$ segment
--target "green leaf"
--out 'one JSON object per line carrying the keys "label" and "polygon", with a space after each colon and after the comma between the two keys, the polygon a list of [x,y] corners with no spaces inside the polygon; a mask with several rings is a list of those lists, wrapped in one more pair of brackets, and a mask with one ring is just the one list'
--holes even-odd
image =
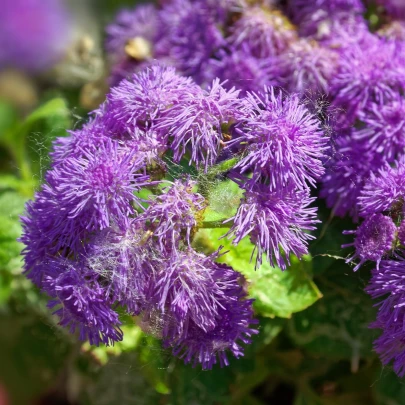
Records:
{"label": "green leaf", "polygon": [[372,301],[362,290],[365,284],[358,273],[353,273],[350,267],[339,261],[328,270],[328,274],[317,278],[317,282],[324,294],[324,298],[305,311],[295,315],[288,325],[288,331],[291,338],[296,345],[303,347],[312,354],[319,355],[336,360],[343,359],[350,361],[352,372],[358,371],[360,359],[373,357],[372,342],[377,332],[369,329],[369,325],[375,318],[375,309]]}
{"label": "green leaf", "polygon": [[254,264],[249,261],[254,247],[247,237],[236,246],[232,245],[228,238],[218,239],[227,232],[223,229],[200,229],[195,238],[195,246],[208,253],[216,250],[221,244],[228,253],[219,258],[219,262],[226,263],[244,275],[248,283],[249,296],[255,298],[254,307],[261,316],[289,318],[293,313],[301,311],[315,303],[322,295],[312,279],[311,268],[311,259],[308,255],[301,260],[291,257],[291,267],[285,272],[276,267],[271,267],[266,260],[258,270],[254,270]]}
{"label": "green leaf", "polygon": [[378,373],[375,377],[374,383],[372,387],[376,401],[376,405],[403,405],[405,402],[405,385],[402,379],[397,376],[393,371],[388,369],[383,370],[378,372]]}

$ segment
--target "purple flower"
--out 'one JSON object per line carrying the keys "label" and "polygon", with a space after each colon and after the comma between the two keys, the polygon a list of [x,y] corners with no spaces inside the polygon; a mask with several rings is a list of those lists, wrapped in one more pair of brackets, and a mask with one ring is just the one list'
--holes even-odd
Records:
{"label": "purple flower", "polygon": [[314,41],[301,39],[290,46],[280,57],[280,70],[283,74],[287,90],[304,94],[312,93],[312,96],[318,97],[320,93],[328,93],[330,80],[336,72],[338,65],[338,53],[320,45]]}
{"label": "purple flower", "polygon": [[133,193],[148,184],[148,176],[138,172],[144,167],[144,162],[137,159],[135,151],[129,152],[120,148],[118,143],[109,139],[98,150],[83,150],[83,157],[69,157],[47,174],[54,179],[55,187],[59,195],[60,203],[64,211],[68,212],[68,219],[77,221],[84,228],[90,230],[97,230],[109,227],[112,223],[124,229],[127,224],[129,215],[134,213],[131,203],[140,205],[140,201],[135,197]]}
{"label": "purple flower", "polygon": [[[116,87],[111,89],[107,99],[107,104],[97,113],[104,117],[104,122],[108,129],[126,134],[131,134],[137,126],[141,128],[148,128],[155,124],[156,122],[167,109],[178,103],[183,97],[187,96],[191,97],[196,94],[201,94],[201,89],[189,78],[184,78],[176,74],[174,68],[170,67],[153,66],[141,72],[133,75],[132,80],[124,80]],[[165,138],[164,133],[161,137]]]}
{"label": "purple flower", "polygon": [[181,102],[173,105],[159,124],[158,128],[168,132],[172,139],[170,145],[173,152],[174,160],[177,162],[190,150],[190,164],[194,163],[198,166],[204,166],[205,169],[214,164],[218,156],[221,143],[224,140],[222,127],[227,124],[231,124],[240,114],[241,102],[238,98],[239,92],[234,89],[226,91],[217,79],[212,84],[211,88],[207,91],[202,91],[190,94],[182,98]]}
{"label": "purple flower", "polygon": [[137,6],[133,11],[125,9],[120,11],[116,17],[114,22],[106,28],[107,37],[106,42],[106,48],[109,53],[118,57],[122,57],[125,53],[125,48],[129,43],[129,41],[140,38],[148,42],[151,47],[158,38],[160,33],[159,28],[159,22],[156,7],[151,4],[145,4]]}
{"label": "purple flower", "polygon": [[252,55],[258,58],[265,58],[272,57],[279,54],[287,49],[289,45],[297,40],[297,34],[295,28],[285,16],[279,11],[275,9],[268,9],[260,7],[253,7],[245,9],[241,17],[230,29],[230,36],[227,40],[231,46],[237,49],[242,46],[246,46],[250,51]]}
{"label": "purple flower", "polygon": [[221,83],[226,89],[230,90],[233,88],[240,90],[239,97],[245,96],[247,92],[258,92],[265,86],[278,86],[283,83],[278,79],[281,75],[281,71],[275,58],[267,58],[261,59],[252,55],[247,47],[241,46],[238,50],[230,49],[229,52],[224,51],[218,54],[218,58],[213,58],[209,60],[205,74],[207,82],[211,82],[216,76],[225,82]]}
{"label": "purple flower", "polygon": [[0,22],[0,69],[8,66],[12,66],[31,71],[39,71],[49,68],[62,57],[67,47],[70,37],[69,27],[70,23],[70,15],[61,0],[3,0],[1,5]]}
{"label": "purple flower", "polygon": [[354,139],[364,143],[371,149],[378,153],[382,153],[389,162],[398,157],[399,154],[403,153],[405,146],[405,123],[403,119],[405,115],[405,99],[401,95],[394,93],[390,99],[383,102],[373,103],[368,103],[365,109],[358,112],[358,117],[366,126],[361,129],[353,132]]}
{"label": "purple flower", "polygon": [[186,364],[190,362],[194,368],[200,362],[203,369],[210,369],[219,361],[221,367],[228,365],[227,351],[237,358],[244,355],[241,343],[247,344],[251,343],[251,336],[259,332],[251,326],[258,323],[253,319],[252,300],[246,300],[242,287],[238,285],[239,274],[229,267],[225,265],[212,262],[210,265],[213,279],[215,283],[212,293],[217,306],[217,313],[215,318],[216,326],[204,332],[196,323],[190,322],[187,329],[183,332],[182,336],[175,340],[164,340],[164,346],[173,348],[173,354],[183,359]]}
{"label": "purple flower", "polygon": [[322,186],[320,196],[326,199],[327,206],[333,209],[333,214],[342,217],[349,213],[352,217],[356,218],[358,214],[358,198],[366,180],[372,171],[376,170],[384,164],[383,156],[370,151],[364,142],[360,143],[354,140],[352,136],[352,129],[345,129],[336,140],[334,148],[331,151],[331,157],[326,163],[326,173],[322,180]]}
{"label": "purple flower", "polygon": [[343,245],[342,248],[353,246],[355,247],[355,252],[353,256],[349,257],[346,261],[348,263],[358,258],[361,261],[354,267],[354,271],[356,271],[368,260],[376,262],[378,268],[383,256],[390,252],[393,248],[396,232],[396,227],[391,218],[380,214],[373,214],[368,218],[354,231],[345,231],[344,234],[355,234],[354,242],[349,244]]}
{"label": "purple flower", "polygon": [[377,3],[383,6],[387,12],[391,17],[395,19],[404,20],[405,18],[405,5],[402,0],[377,0]]}
{"label": "purple flower", "polygon": [[402,221],[399,227],[398,228],[398,233],[397,235],[399,243],[403,246],[405,246],[405,221]]}
{"label": "purple flower", "polygon": [[98,275],[89,271],[79,263],[75,263],[64,259],[54,259],[47,264],[47,269],[44,284],[44,289],[52,298],[48,305],[51,308],[55,309],[55,313],[60,319],[59,324],[64,327],[68,327],[73,334],[78,329],[80,339],[84,341],[88,339],[90,343],[98,346],[101,342],[107,345],[114,344],[114,342],[122,340],[123,335],[119,327],[120,322],[117,313],[112,309],[104,290],[100,285]]}
{"label": "purple flower", "polygon": [[397,92],[405,91],[405,70],[397,54],[397,50],[395,44],[374,37],[365,44],[359,45],[353,45],[341,54],[340,65],[338,72],[332,79],[330,86],[331,92],[334,97],[333,105],[337,108],[342,108],[347,110],[347,121],[350,122],[357,117],[358,112],[369,106],[372,102],[382,104],[394,97]]}
{"label": "purple flower", "polygon": [[269,184],[270,189],[277,190],[293,181],[296,185],[305,187],[307,181],[311,184],[315,184],[315,179],[319,178],[324,172],[321,159],[323,158],[327,139],[323,134],[317,119],[311,115],[304,105],[300,103],[298,96],[285,97],[281,92],[277,94],[273,88],[266,87],[263,92],[248,95],[244,101],[250,114],[236,126],[236,132],[241,135],[228,143],[229,147],[236,144],[245,149],[243,157],[234,168],[240,168],[242,172],[253,171],[254,178],[264,178]]}
{"label": "purple flower", "polygon": [[371,173],[369,178],[366,182],[359,198],[359,206],[361,210],[361,215],[365,217],[377,213],[381,213],[385,211],[390,211],[396,216],[403,215],[402,207],[405,196],[405,161],[402,157],[399,161],[395,162],[395,166],[391,167],[387,162],[377,173]]}
{"label": "purple flower", "polygon": [[267,259],[272,266],[277,265],[283,270],[289,265],[289,257],[292,253],[299,258],[308,253],[308,241],[315,238],[306,231],[315,229],[317,208],[308,206],[315,200],[310,198],[308,189],[296,190],[289,186],[276,192],[270,193],[265,185],[255,185],[254,189],[246,190],[236,215],[232,218],[233,224],[227,236],[234,237],[233,243],[237,245],[243,238],[249,235],[252,242],[255,246],[256,256],[256,268],[262,264],[262,255],[266,254]]}
{"label": "purple flower", "polygon": [[200,194],[191,192],[193,188],[196,184],[189,180],[184,181],[176,180],[172,186],[166,188],[163,193],[151,198],[149,207],[137,218],[137,222],[144,223],[148,223],[148,229],[158,241],[162,251],[176,251],[180,243],[190,246],[191,242],[191,234],[197,224],[197,220],[206,206],[205,199]]}
{"label": "purple flower", "polygon": [[404,310],[405,296],[405,272],[404,259],[400,257],[396,261],[390,260],[385,260],[381,261],[380,267],[373,270],[369,286],[366,289],[373,299],[384,298],[377,305],[379,309],[376,322],[372,323],[372,327],[382,329],[383,333],[375,342],[375,349],[384,365],[389,364],[392,360],[394,371],[401,377],[405,375],[405,342],[404,325],[405,314]]}

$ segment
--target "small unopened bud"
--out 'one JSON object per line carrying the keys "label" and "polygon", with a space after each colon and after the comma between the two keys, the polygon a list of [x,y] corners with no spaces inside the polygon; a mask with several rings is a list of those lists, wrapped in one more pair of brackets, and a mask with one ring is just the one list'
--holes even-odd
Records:
{"label": "small unopened bud", "polygon": [[128,56],[137,60],[144,60],[150,58],[152,54],[152,44],[143,37],[138,36],[128,40],[128,41],[125,47],[125,51]]}

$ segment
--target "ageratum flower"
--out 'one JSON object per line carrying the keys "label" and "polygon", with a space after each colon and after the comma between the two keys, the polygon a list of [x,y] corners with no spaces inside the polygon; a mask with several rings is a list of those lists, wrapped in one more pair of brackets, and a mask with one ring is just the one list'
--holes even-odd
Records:
{"label": "ageratum flower", "polygon": [[241,17],[230,29],[230,35],[227,40],[231,46],[237,49],[244,46],[248,48],[253,56],[260,58],[274,57],[287,49],[290,44],[297,40],[297,34],[295,28],[281,12],[275,9],[267,9],[263,7],[253,7],[245,9]]}
{"label": "ageratum flower", "polygon": [[162,251],[176,251],[180,243],[190,246],[191,242],[191,234],[197,223],[197,219],[206,206],[204,197],[197,193],[191,192],[196,183],[189,180],[184,181],[176,180],[171,187],[166,187],[163,193],[151,198],[149,207],[137,218],[137,222],[147,223],[149,231],[157,238]]}
{"label": "ageratum flower", "polygon": [[[112,88],[110,93],[107,97],[107,103],[97,113],[102,116],[107,129],[124,134],[133,133],[135,127],[148,128],[156,124],[163,113],[170,107],[179,103],[182,98],[186,96],[192,97],[193,95],[201,94],[201,89],[195,84],[191,78],[185,78],[177,75],[173,67],[152,66],[137,74],[133,75],[131,80],[124,80],[116,87]],[[163,139],[166,136],[162,134]]]}
{"label": "ageratum flower", "polygon": [[359,205],[362,216],[366,217],[375,213],[381,213],[385,211],[391,211],[396,216],[403,215],[403,210],[402,206],[405,198],[405,161],[402,157],[393,167],[387,163],[376,173],[371,173],[369,178],[366,182],[362,191],[359,197]]}
{"label": "ageratum flower", "polygon": [[328,93],[330,79],[336,72],[338,65],[338,53],[327,48],[320,46],[317,42],[301,39],[293,44],[279,57],[279,68],[284,77],[286,89],[291,92],[297,92],[303,94],[311,94],[316,97],[321,93]]}
{"label": "ageratum flower", "polygon": [[379,309],[376,322],[372,323],[372,327],[382,329],[383,333],[374,343],[376,352],[378,353],[383,364],[387,365],[392,361],[394,370],[402,378],[405,374],[405,334],[404,330],[405,308],[405,272],[404,259],[399,257],[398,260],[383,260],[380,265],[380,269],[374,269],[372,273],[372,277],[369,285],[366,289],[373,299],[378,299],[383,298],[383,300],[377,304]]}
{"label": "ageratum flower", "polygon": [[[127,46],[127,55],[137,59],[128,49],[131,45],[131,41],[141,40],[146,41],[145,46],[151,47],[158,39],[160,35],[157,10],[153,4],[144,4],[138,6],[132,10],[125,9],[120,11],[116,17],[114,22],[106,28],[107,39],[106,40],[106,49],[110,54],[120,58],[125,55]],[[144,55],[140,49],[140,56]]]}
{"label": "ageratum flower", "polygon": [[367,261],[375,261],[378,269],[382,258],[393,249],[397,229],[391,218],[380,214],[374,214],[368,218],[354,231],[344,231],[344,234],[354,234],[355,238],[353,243],[343,245],[342,248],[353,246],[355,247],[355,252],[353,256],[349,257],[346,261],[348,263],[358,258],[361,261],[354,267],[354,271],[356,271]]}
{"label": "ageratum flower", "polygon": [[364,142],[368,147],[378,153],[382,153],[388,161],[393,161],[398,155],[403,153],[405,146],[405,124],[404,120],[405,112],[405,100],[401,94],[394,93],[390,99],[383,102],[373,103],[369,103],[366,108],[358,113],[358,118],[366,125],[361,129],[353,132],[353,138],[360,142]]}
{"label": "ageratum flower", "polygon": [[51,297],[48,307],[55,309],[55,313],[60,319],[59,325],[70,328],[71,334],[78,330],[80,339],[84,341],[88,339],[90,343],[98,346],[101,343],[108,345],[121,340],[123,336],[122,332],[119,328],[120,322],[117,314],[112,308],[104,289],[100,284],[99,276],[91,272],[80,263],[75,263],[65,259],[53,259],[46,264],[47,268],[45,274],[44,289]]}
{"label": "ageratum flower", "polygon": [[255,246],[256,260],[256,268],[262,264],[262,257],[264,253],[272,266],[278,265],[281,269],[285,269],[290,264],[289,257],[292,253],[299,258],[308,253],[308,241],[315,237],[306,232],[315,229],[317,208],[308,206],[313,202],[315,198],[310,198],[308,189],[297,190],[292,187],[286,187],[270,194],[266,185],[256,185],[251,189],[246,191],[235,216],[230,219],[234,222],[227,235],[234,238],[232,242],[236,245],[247,235]]}
{"label": "ageratum flower", "polygon": [[324,172],[321,159],[323,158],[327,140],[322,131],[319,122],[300,101],[298,96],[287,97],[270,87],[265,87],[263,92],[249,94],[244,101],[250,114],[236,126],[236,131],[240,136],[228,143],[229,147],[236,144],[245,149],[244,156],[235,167],[243,172],[252,171],[254,178],[265,178],[271,190],[276,190],[292,182],[300,187],[305,187],[307,182],[313,185]]}
{"label": "ageratum flower", "polygon": [[202,166],[206,169],[210,166],[214,164],[219,153],[221,142],[224,141],[222,125],[231,124],[240,114],[241,103],[238,97],[239,91],[232,89],[227,91],[223,88],[218,79],[216,79],[209,90],[192,93],[184,96],[179,103],[173,105],[167,112],[158,126],[159,129],[168,133],[172,139],[170,145],[173,152],[174,161],[179,162],[188,150],[190,153],[190,164],[195,163],[197,167]]}
{"label": "ageratum flower", "polygon": [[218,360],[221,367],[229,365],[227,351],[237,358],[244,355],[242,343],[251,344],[251,336],[259,332],[252,326],[258,323],[253,319],[252,300],[246,300],[244,291],[238,282],[240,275],[227,265],[211,262],[210,266],[212,273],[212,278],[217,281],[213,293],[217,306],[217,314],[215,318],[216,326],[205,332],[194,322],[190,322],[183,335],[176,340],[163,341],[166,347],[172,347],[174,355],[183,359],[186,364],[190,362],[194,368],[200,362],[203,369],[211,369]]}
{"label": "ageratum flower", "polygon": [[32,71],[40,71],[50,67],[61,58],[69,43],[70,37],[70,25],[71,16],[61,0],[3,0],[1,4],[0,23],[0,69],[10,66]]}
{"label": "ageratum flower", "polygon": [[336,108],[343,108],[346,112],[348,122],[352,122],[363,109],[369,107],[371,103],[376,103],[383,104],[394,97],[396,93],[405,91],[405,69],[399,58],[395,44],[389,41],[385,41],[377,37],[373,37],[364,44],[354,44],[341,54],[338,73],[332,78],[330,86],[331,93],[334,97],[333,106]]}

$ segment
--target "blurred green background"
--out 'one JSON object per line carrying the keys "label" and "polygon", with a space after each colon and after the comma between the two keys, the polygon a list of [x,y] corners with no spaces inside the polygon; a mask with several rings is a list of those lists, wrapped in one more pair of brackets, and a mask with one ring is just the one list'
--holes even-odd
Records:
{"label": "blurred green background", "polygon": [[[248,242],[236,250],[232,248],[226,259],[250,281],[250,294],[256,298],[255,309],[260,322],[260,332],[241,360],[232,359],[230,367],[208,371],[184,365],[160,347],[158,325],[150,336],[144,335],[135,318],[123,317],[124,341],[113,347],[91,347],[58,327],[57,321],[46,307],[47,300],[22,274],[21,244],[17,240],[21,232],[19,217],[24,211],[24,204],[40,186],[49,161],[48,155],[53,138],[66,134],[66,130],[81,125],[89,111],[101,102],[106,91],[105,76],[108,68],[105,64],[102,50],[103,29],[120,7],[136,5],[132,0],[100,0],[86,3],[80,0],[70,2],[74,15],[80,23],[82,43],[86,44],[85,52],[80,48],[82,58],[75,61],[69,58],[47,74],[31,77],[20,72],[0,72],[0,405],[17,404],[72,404],[95,405],[170,404],[204,405],[217,404],[370,405],[405,405],[405,386],[389,369],[382,368],[372,349],[372,342],[378,332],[367,329],[375,314],[372,302],[363,291],[368,275],[367,268],[356,273],[338,256],[342,242],[341,230],[353,228],[350,223],[330,218],[330,213],[321,205],[320,212],[323,224],[311,248],[312,256],[300,262],[296,261],[287,273],[264,265],[256,273],[246,260],[244,250],[249,250]],[[200,248],[204,249],[215,240],[217,230],[204,231],[196,238]]]}

